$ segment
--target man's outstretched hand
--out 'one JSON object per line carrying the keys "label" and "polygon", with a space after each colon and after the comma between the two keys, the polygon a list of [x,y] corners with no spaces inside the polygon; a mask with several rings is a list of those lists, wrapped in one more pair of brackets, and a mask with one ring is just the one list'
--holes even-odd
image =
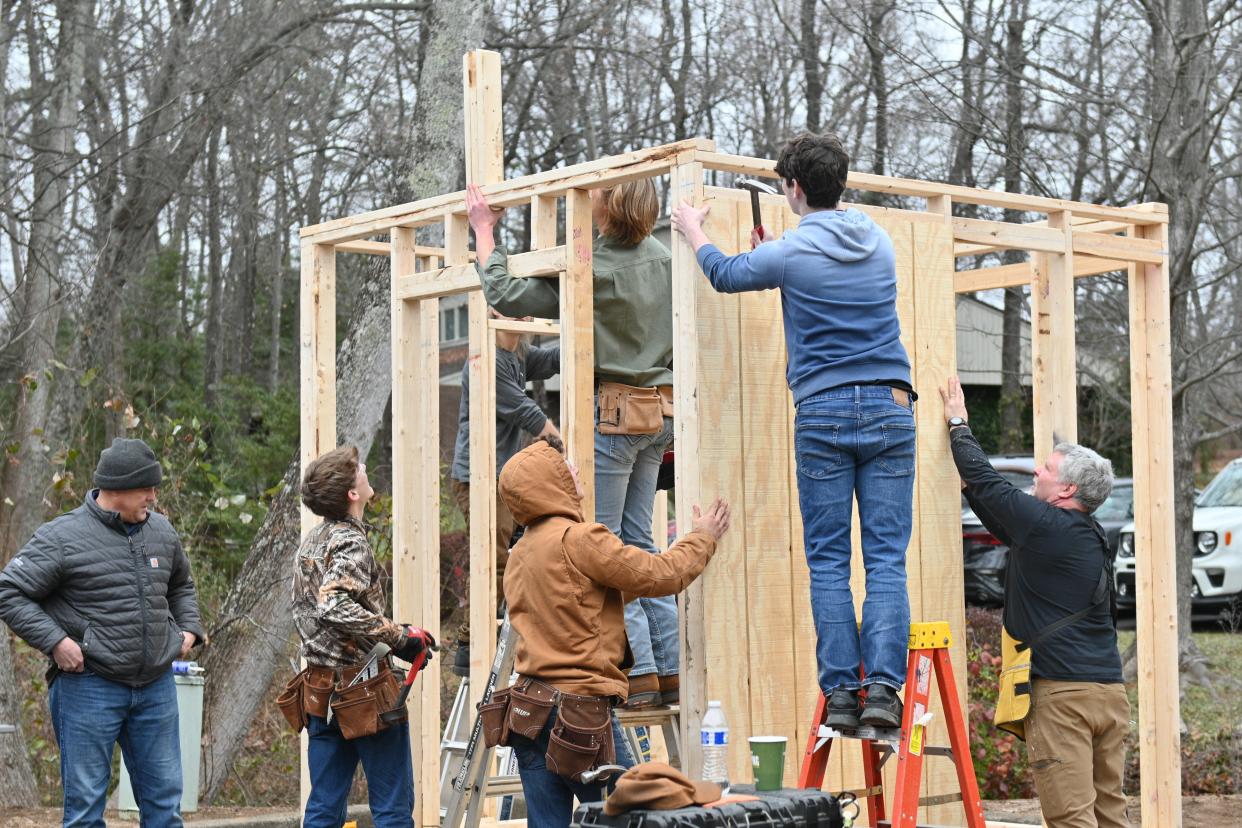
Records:
{"label": "man's outstretched hand", "polygon": [[939,390],[944,406],[944,417],[946,424],[954,417],[959,417],[964,420],[968,419],[963,390],[960,381],[955,375],[948,379],[945,388]]}
{"label": "man's outstretched hand", "polygon": [[698,531],[703,531],[711,535],[715,540],[719,540],[727,531],[731,524],[731,508],[727,502],[718,496],[707,508],[706,512],[702,512],[697,504],[693,506],[693,530]]}

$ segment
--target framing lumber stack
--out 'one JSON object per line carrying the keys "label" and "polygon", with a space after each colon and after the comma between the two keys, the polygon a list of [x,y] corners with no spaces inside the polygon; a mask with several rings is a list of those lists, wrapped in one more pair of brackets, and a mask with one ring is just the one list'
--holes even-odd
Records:
{"label": "framing lumber stack", "polygon": [[[439,613],[438,299],[469,292],[471,374],[471,565],[472,687],[481,687],[494,644],[494,439],[493,422],[495,330],[560,333],[563,355],[561,429],[587,484],[593,479],[591,251],[590,191],[636,179],[668,177],[671,202],[713,200],[708,233],[728,253],[748,247],[749,211],[737,192],[704,183],[721,172],[775,178],[772,161],[717,153],[712,140],[693,139],[502,181],[499,57],[474,51],[464,58],[467,180],[481,184],[492,206],[531,206],[533,251],[511,255],[510,268],[522,276],[561,280],[560,321],[489,322],[468,248],[463,191],[302,228],[302,462],[335,444],[335,254],[388,255],[392,261],[395,603],[397,615],[436,627]],[[912,618],[950,621],[956,634],[955,669],[965,676],[959,493],[935,391],[955,369],[954,294],[1017,285],[1032,286],[1036,456],[1043,457],[1057,439],[1075,439],[1074,278],[1124,270],[1129,277],[1136,533],[1141,554],[1137,579],[1142,821],[1161,826],[1181,825],[1173,523],[1167,210],[1162,204],[1110,207],[851,172],[850,188],[925,201],[924,210],[863,207],[892,235],[897,255],[900,320],[920,402],[914,532],[908,554]],[[783,379],[785,355],[777,292],[718,295],[705,283],[688,245],[677,235],[672,248],[678,527],[691,526],[690,505],[723,493],[735,506],[735,525],[706,574],[681,596],[683,742],[692,775],[698,770],[697,732],[708,697],[722,699],[733,731],[732,774],[746,780],[745,739],[753,733],[790,736],[786,781],[794,779],[796,747],[805,741],[815,690],[814,638],[796,494],[792,404]],[[439,660],[433,661],[410,701],[419,826],[438,825]],[[954,217],[955,202],[1045,215],[1030,224]],[[1006,248],[1030,251],[1028,263],[956,271],[955,261]],[[828,788],[860,787],[861,773],[850,756],[829,766]],[[957,789],[951,768],[928,763],[924,794],[945,794]],[[765,225],[778,232],[797,223],[781,199],[764,199]],[[920,820],[952,821],[961,811],[952,805],[926,808]],[[423,227],[443,228],[443,247],[418,244]],[[855,600],[863,600],[861,561],[855,560]],[[943,742],[943,721],[936,717],[931,738]]]}

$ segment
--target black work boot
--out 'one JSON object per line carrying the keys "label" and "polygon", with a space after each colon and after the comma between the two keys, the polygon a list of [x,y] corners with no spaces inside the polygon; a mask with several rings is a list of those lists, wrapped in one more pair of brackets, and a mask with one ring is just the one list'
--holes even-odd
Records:
{"label": "black work boot", "polygon": [[828,712],[825,723],[828,727],[853,729],[859,727],[862,708],[857,690],[837,688],[831,694],[828,700]]}
{"label": "black work boot", "polygon": [[892,728],[901,726],[903,709],[901,700],[896,690],[886,685],[877,683],[868,686],[866,700],[861,717],[862,724],[879,728]]}

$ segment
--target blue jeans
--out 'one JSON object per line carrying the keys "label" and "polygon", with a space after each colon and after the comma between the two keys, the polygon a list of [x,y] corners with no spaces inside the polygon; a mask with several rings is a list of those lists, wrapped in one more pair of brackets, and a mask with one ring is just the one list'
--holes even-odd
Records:
{"label": "blue jeans", "polygon": [[[567,828],[571,823],[575,797],[581,803],[602,801],[605,797],[605,786],[601,784],[588,785],[571,781],[548,770],[545,759],[550,735],[556,720],[556,710],[536,739],[532,740],[515,733],[511,734],[509,743],[516,755],[526,806],[528,828]],[[614,742],[619,736],[617,722],[613,717]],[[618,755],[623,748],[618,741]]]}
{"label": "blue jeans", "polygon": [[[595,486],[596,520],[622,539],[626,544],[657,553],[652,536],[652,520],[657,478],[664,452],[672,437],[672,419],[666,417],[661,432],[646,435],[595,435]],[[630,678],[653,673],[664,677],[679,673],[679,645],[676,597],[667,596],[658,598],[637,598],[625,606],[626,628],[635,663],[630,672]]]}
{"label": "blue jeans", "polygon": [[307,757],[311,782],[311,790],[306,805],[303,828],[340,828],[346,821],[348,797],[357,765],[361,761],[368,785],[371,816],[376,828],[413,828],[414,791],[408,722],[393,726],[371,736],[348,740],[343,737],[335,720],[329,723],[323,717],[309,716],[307,727],[309,740]]}
{"label": "blue jeans", "polygon": [[172,671],[144,686],[134,688],[91,673],[59,673],[49,691],[49,706],[59,748],[64,797],[64,828],[104,828],[103,814],[111,772],[114,745],[119,742],[130,777],[143,828],[162,828],[181,826],[180,804],[182,789],[177,697]]}
{"label": "blue jeans", "polygon": [[[899,690],[905,681],[910,614],[905,567],[906,551],[912,528],[912,502],[915,462],[915,428],[912,408],[898,404],[886,386],[850,386],[830,390],[801,401],[795,417],[795,447],[800,508],[804,527],[804,543],[810,574],[811,603],[817,634],[817,657],[820,687],[827,694],[839,687],[858,689],[860,663],[867,677],[861,684],[881,683]],[[866,595],[862,613],[861,644],[850,586],[851,564],[851,520],[854,495],[858,502],[863,557],[866,573]]]}

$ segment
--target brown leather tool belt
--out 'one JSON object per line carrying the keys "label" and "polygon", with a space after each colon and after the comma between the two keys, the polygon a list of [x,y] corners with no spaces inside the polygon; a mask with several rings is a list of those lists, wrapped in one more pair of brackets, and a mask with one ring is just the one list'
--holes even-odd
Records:
{"label": "brown leather tool belt", "polygon": [[276,699],[277,706],[295,732],[301,732],[311,715],[328,719],[330,710],[345,738],[352,739],[372,735],[393,725],[382,720],[380,715],[395,708],[404,672],[393,668],[387,658],[378,662],[376,675],[351,684],[366,664],[360,664],[340,668],[310,665],[295,675]]}
{"label": "brown leather tool belt", "polygon": [[509,745],[513,733],[532,741],[537,740],[555,713],[556,719],[549,736],[545,760],[550,771],[573,781],[581,781],[581,774],[596,766],[615,763],[615,746],[612,733],[611,712],[616,700],[610,696],[582,696],[561,691],[549,684],[530,677],[520,676],[512,686],[495,692],[488,703],[479,706],[486,746]]}
{"label": "brown leather tool belt", "polygon": [[673,417],[672,386],[667,385],[647,388],[631,386],[616,382],[598,381],[597,386],[597,402],[598,408],[597,429],[600,434],[609,435],[615,434],[628,435],[654,434],[662,431],[664,417]]}

